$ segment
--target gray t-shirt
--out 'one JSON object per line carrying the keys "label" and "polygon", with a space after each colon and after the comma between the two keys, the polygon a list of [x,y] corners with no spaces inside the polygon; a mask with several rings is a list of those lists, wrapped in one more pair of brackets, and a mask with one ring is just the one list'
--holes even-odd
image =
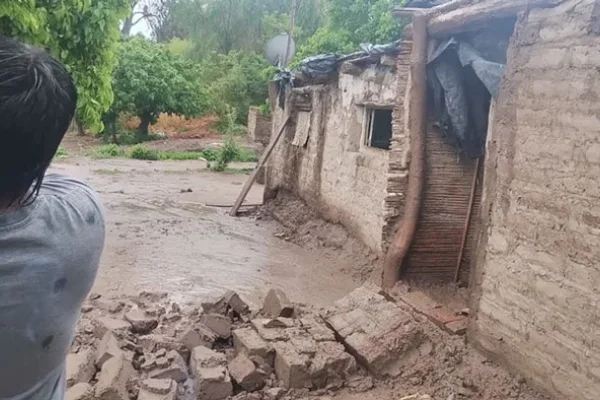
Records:
{"label": "gray t-shirt", "polygon": [[103,216],[99,200],[91,189],[79,181],[61,175],[47,174],[38,198],[30,205],[13,212],[0,213],[0,399],[23,400],[62,400],[64,396],[64,381],[65,359],[72,341],[81,306],[92,286],[96,275],[104,242],[105,229]]}

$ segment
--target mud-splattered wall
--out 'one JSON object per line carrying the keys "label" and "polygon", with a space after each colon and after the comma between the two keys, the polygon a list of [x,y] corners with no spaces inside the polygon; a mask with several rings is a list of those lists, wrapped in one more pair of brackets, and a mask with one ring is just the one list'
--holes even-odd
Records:
{"label": "mud-splattered wall", "polygon": [[[344,225],[355,235],[376,252],[382,252],[382,236],[386,215],[384,202],[388,194],[389,151],[365,146],[366,109],[384,107],[393,108],[396,100],[397,78],[393,62],[392,65],[374,65],[364,68],[343,68],[338,78],[326,84],[300,88],[304,93],[308,93],[311,99],[310,124],[309,136],[305,146],[292,144],[302,126],[297,108],[293,113],[294,121],[272,155],[267,171],[267,193],[280,189],[285,189],[298,195],[327,219]],[[277,108],[273,120],[274,134],[282,121],[283,111]]]}
{"label": "mud-splattered wall", "polygon": [[488,155],[484,180],[483,224],[488,228],[480,243],[481,252],[474,277],[476,290],[473,297],[475,310],[472,336],[481,347],[559,398],[589,400],[598,399],[600,391],[600,74],[600,24],[600,2],[592,0],[569,0],[552,9],[535,9],[520,18],[509,49],[507,69],[497,103],[494,126],[488,139]]}

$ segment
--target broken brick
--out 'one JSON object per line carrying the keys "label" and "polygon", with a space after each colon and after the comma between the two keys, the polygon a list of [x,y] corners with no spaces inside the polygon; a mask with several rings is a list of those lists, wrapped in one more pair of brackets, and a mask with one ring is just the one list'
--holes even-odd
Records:
{"label": "broken brick", "polygon": [[252,392],[260,389],[264,387],[267,376],[266,372],[258,368],[253,361],[244,354],[239,354],[229,363],[228,367],[231,378],[243,389],[249,392]]}
{"label": "broken brick", "polygon": [[175,400],[177,393],[177,385],[175,381],[168,379],[147,379],[142,382],[137,399],[140,400]]}
{"label": "broken brick", "polygon": [[96,369],[94,365],[94,353],[92,349],[86,349],[75,354],[71,353],[67,355],[66,364],[66,383],[68,388],[78,383],[89,383],[96,373]]}
{"label": "broken brick", "polygon": [[243,315],[249,313],[249,308],[248,304],[244,302],[236,292],[232,291],[227,291],[223,297],[228,305],[233,311],[239,315]]}
{"label": "broken brick", "polygon": [[356,372],[356,361],[351,355],[345,352],[343,345],[336,342],[320,342],[316,348],[315,354],[311,361],[309,370],[314,388],[337,388],[342,387],[344,381]]}
{"label": "broken brick", "polygon": [[268,319],[255,319],[250,322],[254,328],[263,339],[270,342],[275,341],[284,341],[289,340],[289,334],[287,333],[285,328],[267,328],[266,325],[272,320]]}
{"label": "broken brick", "polygon": [[179,383],[183,382],[188,379],[187,366],[184,360],[180,354],[176,350],[172,350],[167,353],[166,360],[172,360],[170,364],[165,368],[154,370],[150,372],[150,377],[154,379],[171,379]]}
{"label": "broken brick", "polygon": [[121,355],[123,353],[118,344],[117,340],[111,331],[105,333],[98,347],[96,354],[96,358],[95,362],[96,366],[100,369],[102,368],[103,364],[111,358]]}
{"label": "broken brick", "polygon": [[94,334],[98,339],[102,339],[106,333],[106,332],[110,331],[115,334],[122,335],[127,332],[131,329],[131,324],[126,321],[112,318],[108,317],[102,317],[93,320],[92,323],[94,326]]}
{"label": "broken brick", "polygon": [[198,399],[215,400],[220,400],[225,399],[231,395],[233,390],[233,386],[229,375],[225,366],[226,362],[226,356],[203,346],[198,346],[192,352],[190,359],[190,368],[196,380],[196,390],[198,395]]}
{"label": "broken brick", "polygon": [[203,316],[202,320],[202,324],[223,339],[228,339],[231,335],[231,323],[225,316],[218,314],[209,314]]}
{"label": "broken brick", "polygon": [[263,304],[262,312],[266,315],[275,318],[280,317],[289,318],[294,315],[294,306],[283,291],[279,289],[271,289],[268,293]]}
{"label": "broken brick", "polygon": [[147,316],[144,312],[138,309],[129,311],[125,315],[125,319],[131,324],[133,332],[141,335],[148,334],[158,326],[158,320],[152,317]]}
{"label": "broken brick", "polygon": [[184,333],[180,340],[181,343],[190,351],[199,346],[204,346],[209,348],[213,347],[214,343],[217,339],[217,336],[214,332],[203,326],[198,326],[197,328],[188,331]]}
{"label": "broken brick", "polygon": [[414,358],[418,353],[419,346],[426,338],[419,323],[412,316],[397,305],[389,301],[379,293],[380,289],[362,286],[335,303],[334,307],[326,314],[325,319],[343,341],[345,345],[356,357],[360,363],[377,376],[390,376],[395,377],[401,374],[405,365],[414,362]]}
{"label": "broken brick", "polygon": [[286,342],[278,342],[274,344],[275,350],[275,371],[277,378],[283,382],[285,388],[289,389],[293,388],[297,389],[308,388],[312,387],[309,370],[310,358],[305,355],[298,354],[292,345]]}
{"label": "broken brick", "polygon": [[274,359],[274,350],[255,330],[249,327],[233,330],[233,342],[236,352],[245,354],[249,356],[259,356],[266,360],[267,363],[272,366]]}
{"label": "broken brick", "polygon": [[132,365],[122,356],[114,357],[105,362],[99,375],[97,383],[95,387],[95,397],[100,400],[129,400],[127,388],[127,382],[134,372]]}

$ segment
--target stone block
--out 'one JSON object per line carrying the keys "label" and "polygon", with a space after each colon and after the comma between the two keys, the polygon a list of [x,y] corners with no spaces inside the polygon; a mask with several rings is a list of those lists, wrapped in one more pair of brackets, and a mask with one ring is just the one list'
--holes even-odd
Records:
{"label": "stone block", "polygon": [[212,348],[218,336],[212,331],[206,327],[201,325],[193,329],[189,330],[182,335],[180,342],[191,352],[195,347],[202,346]]}
{"label": "stone block", "polygon": [[198,400],[221,400],[227,398],[232,394],[233,386],[229,375],[225,366],[227,362],[226,356],[203,346],[198,346],[192,352],[190,359],[190,369],[196,381],[196,392],[198,395]]}
{"label": "stone block", "polygon": [[170,379],[180,383],[188,379],[188,371],[186,363],[182,356],[176,350],[169,350],[165,357],[159,357],[159,359],[165,359],[168,365],[166,367],[162,368],[156,363],[159,368],[150,372],[149,377],[155,379]]}
{"label": "stone block", "polygon": [[175,400],[177,393],[177,383],[170,379],[147,379],[142,382],[137,399],[140,400]]}
{"label": "stone block", "polygon": [[269,328],[267,327],[272,320],[270,319],[255,319],[250,322],[253,327],[263,339],[270,342],[277,341],[284,341],[289,340],[289,335],[285,328]]}
{"label": "stone block", "polygon": [[309,370],[313,388],[338,388],[343,386],[345,380],[356,373],[356,361],[353,356],[347,353],[342,345],[336,342],[322,342],[317,345],[315,356],[311,359],[310,370]]}
{"label": "stone block", "polygon": [[246,315],[249,311],[249,307],[247,303],[243,301],[237,293],[233,291],[227,291],[223,297],[225,301],[233,311],[239,315]]}
{"label": "stone block", "polygon": [[310,358],[306,355],[298,354],[290,343],[284,342],[278,342],[274,344],[275,352],[275,358],[274,365],[275,373],[278,379],[283,382],[284,387],[288,389],[294,388],[295,389],[310,388],[312,385],[309,372]]}
{"label": "stone block", "polygon": [[146,315],[141,309],[135,309],[130,311],[125,314],[125,319],[131,324],[133,332],[142,335],[147,334],[154,330],[158,325],[158,320],[152,317]]}
{"label": "stone block", "polygon": [[361,364],[377,376],[398,376],[402,371],[404,365],[413,361],[420,345],[426,338],[419,324],[411,315],[395,304],[389,301],[379,293],[379,289],[365,286],[357,289],[342,299],[336,302],[333,308],[326,313],[325,320],[335,331]]}
{"label": "stone block", "polygon": [[222,315],[213,313],[202,316],[202,324],[206,327],[212,331],[222,339],[226,339],[230,338],[231,334],[231,323],[228,318]]}
{"label": "stone block", "polygon": [[243,389],[249,392],[252,392],[260,389],[265,386],[265,382],[268,376],[267,376],[266,372],[259,369],[251,359],[246,354],[240,353],[228,364],[229,373],[232,379]]}
{"label": "stone block", "polygon": [[110,331],[117,335],[121,335],[131,330],[131,324],[127,321],[122,320],[108,317],[101,317],[96,319],[91,322],[94,326],[94,334],[98,339],[102,339],[106,333],[106,332]]}
{"label": "stone block", "polygon": [[95,387],[95,398],[99,400],[129,400],[127,388],[127,383],[134,372],[134,370],[130,362],[128,361],[122,356],[114,357],[105,362],[99,375],[97,383]]}
{"label": "stone block", "polygon": [[78,383],[89,383],[96,373],[96,369],[94,365],[94,353],[92,349],[87,349],[85,350],[81,350],[75,354],[71,353],[67,355],[66,364],[66,381],[67,387],[71,387]]}
{"label": "stone block", "polygon": [[287,296],[282,290],[278,289],[271,289],[268,293],[263,304],[262,312],[266,315],[274,318],[281,317],[288,318],[294,316],[294,307],[293,305]]}
{"label": "stone block", "polygon": [[242,353],[251,356],[261,356],[269,365],[273,366],[274,356],[274,350],[252,327],[244,327],[233,331],[233,342],[235,350],[238,354]]}
{"label": "stone block", "polygon": [[196,391],[198,400],[223,400],[229,398],[233,392],[233,386],[230,377],[225,366],[218,366],[205,368],[203,367],[198,367],[194,370],[196,382]]}
{"label": "stone block", "polygon": [[89,383],[85,382],[81,382],[74,385],[67,390],[65,396],[65,400],[89,400],[93,399],[94,395],[94,391],[92,387]]}
{"label": "stone block", "polygon": [[119,346],[118,342],[113,333],[109,331],[110,332],[106,332],[101,341],[96,352],[96,357],[95,362],[97,367],[101,369],[104,363],[110,359],[117,356],[121,355],[123,353]]}

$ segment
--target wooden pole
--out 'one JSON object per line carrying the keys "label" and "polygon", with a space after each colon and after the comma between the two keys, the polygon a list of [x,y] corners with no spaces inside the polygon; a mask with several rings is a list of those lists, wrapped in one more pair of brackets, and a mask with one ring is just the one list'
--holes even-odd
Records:
{"label": "wooden pole", "polygon": [[279,141],[285,131],[287,125],[291,119],[291,115],[287,114],[275,137],[269,144],[267,148],[261,157],[258,163],[253,172],[245,184],[241,192],[233,206],[230,212],[230,216],[237,216],[239,210],[242,204],[250,190],[252,186],[256,180],[258,173],[265,164],[272,152],[274,148]]}
{"label": "wooden pole", "polygon": [[407,191],[407,199],[403,217],[400,223],[384,260],[383,287],[387,289],[393,287],[400,278],[402,265],[411,245],[415,235],[420,212],[424,182],[425,154],[425,139],[427,127],[426,76],[426,68],[428,45],[427,23],[428,19],[423,12],[413,12],[413,34],[409,81],[407,89],[408,111],[406,116],[410,142],[411,160],[409,168],[409,181]]}
{"label": "wooden pole", "polygon": [[480,170],[481,158],[477,158],[476,165],[473,177],[467,212],[464,225],[459,254],[455,271],[454,281],[458,283],[460,276],[460,268],[462,263],[462,259],[464,254],[464,250],[468,234],[469,225],[471,220],[475,197],[476,194],[477,182]]}

